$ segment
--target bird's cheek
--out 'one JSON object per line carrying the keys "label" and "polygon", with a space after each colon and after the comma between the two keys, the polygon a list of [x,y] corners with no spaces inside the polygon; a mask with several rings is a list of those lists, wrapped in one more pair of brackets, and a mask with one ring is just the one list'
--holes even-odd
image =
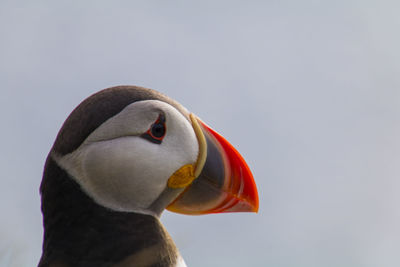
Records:
{"label": "bird's cheek", "polygon": [[113,209],[121,209],[125,211],[130,211],[147,208],[162,191],[164,188],[163,181],[169,177],[161,177],[164,171],[159,164],[153,164],[153,161],[149,160],[149,150],[142,143],[146,141],[133,137],[126,137],[99,143],[90,147],[85,153],[83,161],[84,179],[80,182],[87,192],[103,205]]}

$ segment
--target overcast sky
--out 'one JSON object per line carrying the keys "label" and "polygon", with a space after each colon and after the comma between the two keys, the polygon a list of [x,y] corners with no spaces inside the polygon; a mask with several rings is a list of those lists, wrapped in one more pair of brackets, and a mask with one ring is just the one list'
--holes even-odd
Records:
{"label": "overcast sky", "polygon": [[114,85],[129,84],[153,88],[177,100],[226,137],[242,154],[253,171],[260,194],[260,210],[258,214],[243,213],[191,217],[165,212],[161,219],[178,246],[188,266],[353,267],[396,267],[400,266],[400,36],[400,2],[394,0],[274,1],[16,1],[0,0],[0,102],[1,136],[0,170],[0,266],[35,266],[41,254],[42,228],[38,189],[45,159],[63,122],[75,106],[92,93]]}

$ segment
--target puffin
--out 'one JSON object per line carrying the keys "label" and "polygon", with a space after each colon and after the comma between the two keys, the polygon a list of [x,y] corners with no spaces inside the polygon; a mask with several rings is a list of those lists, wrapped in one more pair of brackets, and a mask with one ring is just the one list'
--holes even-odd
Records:
{"label": "puffin", "polygon": [[259,204],[257,188],[252,174],[245,160],[229,142],[195,115],[174,100],[154,90],[136,86],[116,86],[99,91],[81,102],[71,113],[63,124],[46,159],[40,188],[44,233],[41,257],[37,267],[182,267],[186,265],[172,239],[160,221],[160,217],[164,210],[187,215],[198,215],[231,212],[257,212]]}

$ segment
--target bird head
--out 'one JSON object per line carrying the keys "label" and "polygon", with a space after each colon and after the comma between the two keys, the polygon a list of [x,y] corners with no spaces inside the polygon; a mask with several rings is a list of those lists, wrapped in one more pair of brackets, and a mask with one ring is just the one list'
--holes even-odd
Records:
{"label": "bird head", "polygon": [[153,90],[130,86],[121,86],[100,91],[82,102],[71,114],[64,124],[58,135],[50,155],[69,175],[81,188],[90,197],[98,204],[115,211],[135,212],[159,216],[166,209],[174,212],[192,215],[227,212],[256,212],[258,208],[258,192],[251,171],[242,157],[232,145],[195,115],[173,100]]}

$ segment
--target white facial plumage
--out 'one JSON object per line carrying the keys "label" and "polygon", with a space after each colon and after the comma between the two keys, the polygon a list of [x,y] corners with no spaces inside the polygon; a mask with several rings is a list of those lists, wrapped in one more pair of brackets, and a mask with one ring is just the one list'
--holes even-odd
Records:
{"label": "white facial plumage", "polygon": [[[159,196],[167,186],[168,179],[178,169],[187,164],[195,164],[199,150],[199,145],[191,123],[174,107],[164,102],[156,100],[147,100],[132,103],[126,107],[119,113],[106,121],[91,133],[78,149],[64,156],[52,155],[59,165],[67,171],[70,175],[83,189],[97,203],[113,210],[120,211],[151,213],[148,208]],[[166,134],[160,145],[139,136],[146,132],[161,114],[165,116]]]}

